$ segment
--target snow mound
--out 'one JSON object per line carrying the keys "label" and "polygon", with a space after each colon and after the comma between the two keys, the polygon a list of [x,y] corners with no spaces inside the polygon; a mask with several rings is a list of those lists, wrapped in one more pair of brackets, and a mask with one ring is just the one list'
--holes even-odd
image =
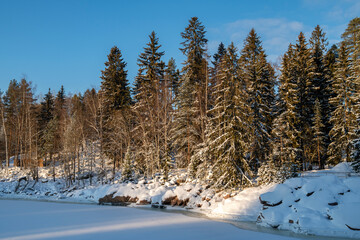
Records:
{"label": "snow mound", "polygon": [[[299,233],[311,234],[329,236],[354,237],[356,238],[360,237],[360,177],[341,178],[335,175],[325,175],[325,176],[306,178],[290,179],[281,184],[276,185],[270,191],[260,195],[263,206],[258,218],[258,224],[269,227],[290,230]],[[349,164],[342,164],[336,167],[334,171],[343,171]]]}
{"label": "snow mound", "polygon": [[354,171],[352,165],[351,167],[351,163],[347,162],[344,162],[340,163],[328,171],[334,172],[353,173]]}

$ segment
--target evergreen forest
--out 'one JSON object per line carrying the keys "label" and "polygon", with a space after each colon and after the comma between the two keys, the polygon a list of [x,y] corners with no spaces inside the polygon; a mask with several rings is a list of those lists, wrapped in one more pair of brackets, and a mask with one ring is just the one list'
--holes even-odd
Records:
{"label": "evergreen forest", "polygon": [[[290,44],[278,64],[271,63],[268,59],[259,34],[252,28],[238,50],[239,43],[220,44],[215,54],[210,56],[207,49],[206,29],[198,17],[192,17],[181,34],[182,40],[179,49],[186,59],[183,63],[176,63],[174,57],[165,63],[161,42],[154,31],[149,34],[147,43],[137,57],[138,72],[135,79],[129,80],[126,61],[117,45],[109,50],[101,75],[101,85],[98,90],[93,88],[77,94],[67,94],[64,87],[55,91],[50,89],[39,98],[31,82],[24,79],[10,81],[8,88],[0,92],[0,160],[1,168],[8,168],[11,160],[15,166],[29,170],[36,180],[39,166],[53,169],[53,176],[55,181],[55,166],[61,166],[66,174],[69,185],[75,183],[77,176],[83,172],[80,154],[86,150],[89,171],[101,176],[106,169],[111,169],[112,174],[121,173],[123,181],[135,181],[140,178],[152,178],[159,174],[166,180],[170,172],[177,169],[186,169],[189,178],[205,182],[217,189],[237,189],[259,184],[278,182],[297,176],[303,171],[333,166],[343,161],[351,162],[355,170],[360,171],[360,18],[352,18],[341,37],[342,41],[329,47],[325,31],[320,26],[316,26],[307,40],[303,32]],[[100,153],[101,167],[95,168],[95,154]]]}

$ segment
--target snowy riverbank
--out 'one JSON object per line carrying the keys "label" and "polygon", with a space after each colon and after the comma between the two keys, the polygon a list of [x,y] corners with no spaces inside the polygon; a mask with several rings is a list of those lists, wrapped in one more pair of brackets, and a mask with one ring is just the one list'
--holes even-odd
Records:
{"label": "snowy riverbank", "polygon": [[160,178],[134,183],[96,184],[92,186],[74,186],[66,189],[64,180],[59,179],[54,182],[43,172],[39,181],[18,181],[21,177],[20,173],[15,171],[0,183],[0,198],[37,199],[56,201],[92,203],[116,204],[133,206],[146,205],[157,207],[166,207],[170,209],[177,209],[181,207],[190,211],[200,211],[213,218],[258,222],[262,226],[288,230],[298,233],[342,237],[360,238],[360,219],[360,177],[343,177],[342,173],[347,165],[342,164],[330,171],[306,173],[303,178],[289,179],[283,184],[274,184],[266,186],[248,188],[242,191],[230,193],[217,192],[207,186],[192,182],[185,182],[184,175],[174,175],[169,181],[165,182]]}

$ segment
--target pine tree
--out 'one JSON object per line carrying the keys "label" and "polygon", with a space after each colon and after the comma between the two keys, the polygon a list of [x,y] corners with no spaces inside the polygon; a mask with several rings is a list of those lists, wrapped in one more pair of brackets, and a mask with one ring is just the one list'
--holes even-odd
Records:
{"label": "pine tree", "polygon": [[311,146],[312,138],[312,125],[314,96],[313,84],[311,76],[311,64],[310,52],[307,46],[306,40],[304,35],[301,31],[298,38],[297,43],[295,46],[295,52],[293,60],[294,68],[294,75],[297,84],[295,89],[295,94],[297,99],[297,103],[295,106],[296,115],[297,119],[297,127],[299,142],[298,160],[302,165],[302,169],[305,170],[307,169],[307,163],[311,160],[312,144]]}
{"label": "pine tree", "polygon": [[335,78],[333,84],[334,91],[337,95],[330,99],[330,103],[335,107],[330,120],[334,127],[330,130],[331,143],[329,146],[329,163],[336,164],[342,161],[343,157],[345,157],[346,161],[350,161],[351,144],[355,136],[356,117],[354,107],[355,101],[353,93],[356,92],[354,84],[350,75],[351,74],[349,60],[350,62],[348,51],[344,42],[343,41],[339,49],[339,57],[336,66]]}
{"label": "pine tree", "polygon": [[205,143],[206,113],[208,106],[208,82],[207,75],[206,48],[207,39],[205,37],[205,28],[196,16],[190,19],[189,24],[181,34],[184,40],[180,49],[186,58],[182,71],[183,76],[180,84],[177,102],[177,111],[174,117],[174,127],[172,130],[172,137],[174,145],[177,149],[177,161],[181,167],[191,165],[190,171],[197,169],[198,161],[194,161],[190,162],[192,154],[194,153],[194,148],[201,148],[201,144]]}
{"label": "pine tree", "polygon": [[272,112],[275,96],[274,90],[275,80],[275,75],[274,70],[271,65],[267,62],[265,53],[262,47],[260,38],[256,33],[254,29],[252,29],[245,41],[241,54],[240,62],[243,73],[242,77],[243,77],[246,83],[249,96],[248,102],[251,107],[251,112],[250,116],[251,122],[250,133],[250,146],[249,153],[250,163],[253,170],[257,171],[261,163],[265,162],[268,155],[269,155],[270,135],[272,128],[271,124],[273,119]]}
{"label": "pine tree", "polygon": [[124,162],[124,167],[122,173],[122,180],[125,181],[129,181],[133,180],[133,174],[132,157],[132,152],[129,145],[128,150],[126,150]]}
{"label": "pine tree", "polygon": [[224,189],[233,188],[251,185],[252,172],[248,163],[245,157],[245,152],[247,139],[246,132],[249,126],[247,121],[248,115],[250,109],[247,102],[247,94],[244,88],[244,83],[239,74],[238,58],[235,46],[231,44],[224,55],[220,65],[218,78],[220,82],[215,93],[216,98],[214,107],[209,113],[214,116],[210,120],[208,127],[208,136],[209,146],[201,151],[208,151],[214,159],[211,170],[212,172],[212,180],[215,187]]}
{"label": "pine tree", "polygon": [[207,90],[208,86],[207,77],[207,63],[205,58],[206,56],[206,45],[208,40],[205,37],[206,32],[204,27],[198,19],[197,17],[192,17],[189,21],[189,25],[184,29],[186,30],[180,34],[184,40],[181,44],[182,44],[183,48],[179,48],[186,57],[182,71],[184,75],[186,73],[188,77],[195,90],[195,102],[193,103],[198,109],[197,119],[193,119],[193,124],[198,124],[201,132],[202,141],[204,138],[206,121],[207,101]]}
{"label": "pine tree", "polygon": [[[122,57],[121,51],[115,46],[110,51],[107,62],[105,62],[105,70],[102,71],[101,81],[101,89],[103,112],[102,114],[103,122],[102,138],[103,150],[107,156],[113,159],[113,175],[115,175],[115,170],[123,157],[124,152],[120,150],[126,149],[126,147],[119,149],[112,144],[111,137],[115,126],[112,124],[117,121],[113,117],[116,111],[125,112],[129,109],[131,102],[130,90],[128,84],[126,65]],[[117,141],[124,141],[121,139]]]}
{"label": "pine tree", "polygon": [[176,108],[177,110],[174,115],[173,126],[171,130],[171,137],[173,148],[177,149],[175,157],[176,159],[177,167],[181,168],[186,167],[190,165],[191,156],[193,155],[195,146],[197,146],[201,140],[201,134],[199,128],[193,122],[196,117],[197,110],[193,104],[195,100],[195,91],[189,77],[186,73],[181,80],[181,84],[179,88],[179,93],[176,102]]}
{"label": "pine tree", "polygon": [[[325,56],[324,60],[326,67],[324,68],[328,71],[326,73],[326,77],[328,80],[327,93],[329,94],[328,99],[328,109],[323,109],[326,110],[322,112],[329,112],[331,113],[327,115],[323,114],[323,118],[325,138],[324,137],[325,147],[325,151],[323,159],[326,159],[326,161],[322,161],[322,165],[328,162],[329,154],[328,156],[329,149],[328,149],[331,142],[330,136],[330,132],[333,127],[332,123],[330,122],[332,114],[336,108],[336,106],[331,103],[330,99],[336,97],[336,93],[333,86],[335,79],[335,75],[336,67],[338,56],[338,48],[336,45],[332,45],[330,49],[327,52]],[[320,166],[320,168],[324,167],[325,166]]]}
{"label": "pine tree", "polygon": [[164,84],[165,64],[161,59],[165,52],[159,50],[161,46],[154,30],[149,36],[149,42],[140,55],[138,59],[139,72],[136,78],[136,94],[135,96],[136,102],[133,108],[137,118],[137,121],[135,131],[138,137],[136,146],[137,150],[135,158],[142,161],[146,172],[146,176],[150,177],[156,172],[161,169],[161,163],[166,153],[164,153],[165,146],[164,145],[164,139],[162,133],[163,126],[162,104],[164,100],[164,91],[162,91],[162,85]]}
{"label": "pine tree", "polygon": [[[360,130],[358,127],[355,132],[356,136],[352,143],[352,147],[351,158],[352,162],[351,166],[352,166],[355,172],[360,172]],[[359,123],[359,118],[357,122]],[[359,124],[358,125],[359,127]]]}
{"label": "pine tree", "polygon": [[101,85],[101,89],[103,93],[103,97],[105,109],[105,118],[109,118],[112,111],[121,109],[130,105],[131,101],[130,91],[128,85],[127,74],[127,70],[125,70],[126,64],[122,57],[121,51],[115,46],[110,50],[110,54],[108,56],[108,61],[104,63],[106,67],[102,74],[101,78],[102,80]]}
{"label": "pine tree", "polygon": [[[50,135],[56,132],[53,132],[52,125],[49,125],[50,121],[54,120],[54,100],[53,93],[52,95],[50,88],[48,92],[44,97],[43,100],[40,104],[40,109],[38,117],[39,135],[39,144],[41,156],[45,157],[45,159],[46,160],[47,155],[50,154],[50,158],[52,158],[53,151],[52,150],[52,144],[54,143],[50,143],[54,138],[54,136]],[[46,165],[46,161],[45,161],[45,165]]]}
{"label": "pine tree", "polygon": [[217,77],[218,76],[219,66],[222,60],[222,58],[226,52],[226,49],[223,43],[221,42],[218,47],[218,48],[217,52],[213,55],[212,67],[210,70],[210,79],[209,84],[210,82],[209,91],[210,89],[208,99],[209,105],[208,109],[209,109],[213,108],[215,100],[214,96],[211,93],[215,91],[216,91],[216,87],[219,83],[219,81]]}
{"label": "pine tree", "polygon": [[[326,149],[322,152],[326,153],[329,142],[329,139],[331,107],[329,102],[329,98],[331,97],[331,89],[329,71],[328,66],[325,61],[325,53],[327,44],[327,40],[325,34],[322,30],[318,24],[312,33],[311,37],[309,41],[310,45],[310,56],[311,60],[310,67],[310,77],[312,78],[311,82],[313,86],[310,96],[312,102],[315,102],[315,99],[318,99],[320,105],[319,107],[320,113],[319,111],[318,115],[323,117],[317,122],[322,126],[321,129],[317,129],[317,131],[321,131],[323,135],[321,138],[321,143],[318,142],[317,147],[313,149],[314,153],[316,152],[317,157],[319,157],[319,145]],[[321,154],[321,159],[313,159],[318,161],[319,167],[320,169],[324,168],[324,165],[327,159],[327,154]],[[317,139],[314,141],[319,141],[318,136],[313,136]],[[312,115],[316,114],[314,109]],[[316,128],[315,126],[312,127]]]}
{"label": "pine tree", "polygon": [[323,117],[321,111],[321,106],[320,101],[316,98],[314,112],[315,110],[314,117],[313,122],[314,122],[313,126],[314,138],[314,142],[316,145],[316,158],[319,164],[319,168],[323,165],[322,161],[322,157],[325,152],[326,154],[325,140],[324,142],[325,133],[323,132],[324,126],[323,121]]}
{"label": "pine tree", "polygon": [[[290,44],[287,52],[283,55],[281,70],[279,91],[278,110],[279,112],[277,117],[274,121],[273,136],[273,151],[272,156],[275,162],[275,165],[281,168],[288,166],[289,171],[297,169],[299,164],[298,154],[301,150],[300,148],[299,133],[297,127],[298,121],[298,115],[296,107],[298,103],[298,98],[296,94],[297,90],[297,80],[294,74],[295,72],[295,68],[293,60],[295,53],[294,46]],[[289,174],[292,175],[296,175],[296,171]],[[291,166],[295,166],[292,169]]]}
{"label": "pine tree", "polygon": [[53,179],[55,182],[55,177],[56,175],[55,170],[56,162],[54,157],[53,156],[55,152],[55,138],[56,130],[58,123],[58,122],[57,118],[52,118],[46,125],[46,126],[43,130],[41,137],[42,145],[42,149],[44,153],[49,154],[50,159],[51,163]]}
{"label": "pine tree", "polygon": [[270,160],[261,165],[261,166],[258,170],[258,174],[257,183],[261,185],[265,185],[268,184],[281,182],[281,179],[279,179],[279,171],[272,160]]}
{"label": "pine tree", "polygon": [[167,78],[170,83],[172,91],[172,99],[174,99],[177,97],[179,90],[180,73],[176,66],[175,59],[171,58],[170,59],[168,62],[167,67],[165,71],[165,78]]}
{"label": "pine tree", "polygon": [[54,117],[58,119],[58,124],[55,138],[56,146],[56,152],[60,152],[63,148],[64,142],[63,144],[64,138],[63,134],[64,135],[66,123],[66,112],[65,99],[66,101],[65,91],[63,86],[61,86],[61,88],[58,92],[54,101]]}

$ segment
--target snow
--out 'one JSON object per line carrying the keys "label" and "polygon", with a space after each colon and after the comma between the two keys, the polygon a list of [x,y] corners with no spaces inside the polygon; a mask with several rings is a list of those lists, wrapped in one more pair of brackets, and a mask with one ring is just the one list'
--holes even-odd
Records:
{"label": "snow", "polygon": [[[10,168],[9,173],[5,174],[4,170],[0,170],[2,178],[0,182],[0,198],[8,198],[46,200],[63,202],[98,203],[100,199],[107,195],[130,197],[138,201],[128,206],[137,208],[143,199],[153,204],[161,204],[166,200],[175,198],[179,201],[188,202],[185,208],[167,206],[167,210],[172,209],[196,212],[200,212],[212,218],[242,221],[258,222],[260,226],[270,227],[292,231],[296,233],[344,237],[360,237],[360,231],[354,231],[349,229],[346,224],[353,228],[360,228],[360,222],[358,218],[360,214],[360,177],[353,174],[352,170],[348,163],[342,163],[329,170],[304,172],[301,178],[288,179],[284,184],[273,184],[245,189],[231,192],[217,192],[206,185],[194,182],[177,183],[177,179],[187,179],[182,170],[177,174],[173,174],[166,183],[159,176],[153,179],[141,180],[137,183],[122,183],[117,181],[103,185],[94,178],[92,187],[87,183],[77,182],[74,187],[67,188],[65,182],[62,178],[52,181],[52,173],[44,168],[40,169],[38,182],[30,181],[27,185],[25,181],[19,183],[18,179],[27,175],[18,168]],[[18,185],[18,191],[14,192]],[[261,204],[260,199],[266,206]]]}
{"label": "snow", "polygon": [[268,185],[270,186],[265,186],[254,188],[248,188],[242,191],[234,197],[226,199],[223,199],[219,202],[211,201],[211,207],[208,207],[212,210],[207,215],[211,217],[229,219],[251,221],[256,221],[262,206],[259,200],[259,196],[264,193],[265,193],[271,189],[273,189],[274,185]]}
{"label": "snow", "polygon": [[149,211],[131,208],[104,206],[77,204],[67,204],[31,201],[20,201],[0,200],[0,239],[11,239],[15,240],[36,239],[49,239],[53,238],[60,239],[127,239],[131,240],[138,239],[156,240],[167,239],[208,239],[206,240],[217,239],[262,239],[273,240],[277,239],[281,240],[296,239],[293,238],[245,230],[237,228],[227,223],[211,221],[203,218],[194,218],[179,214],[165,213],[158,211]]}
{"label": "snow", "polygon": [[[298,233],[313,234],[327,236],[337,236],[359,238],[360,232],[349,229],[346,225],[355,228],[360,229],[360,177],[341,178],[336,175],[325,175],[318,177],[313,177],[297,179],[291,179],[282,184],[278,185],[270,191],[261,195],[261,199],[271,203],[283,202],[276,206],[265,206],[260,215],[259,224],[263,226],[269,226],[292,231]],[[343,172],[342,165],[338,169]]]}

